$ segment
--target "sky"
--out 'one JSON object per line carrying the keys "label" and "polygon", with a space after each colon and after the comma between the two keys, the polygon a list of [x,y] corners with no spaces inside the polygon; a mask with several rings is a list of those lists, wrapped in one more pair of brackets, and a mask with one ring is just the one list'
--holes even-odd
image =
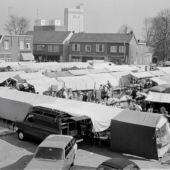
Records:
{"label": "sky", "polygon": [[18,16],[22,16],[26,17],[30,20],[31,24],[30,30],[33,29],[33,24],[35,19],[39,18],[44,19],[61,19],[62,23],[64,22],[64,8],[73,8],[78,5],[84,3],[84,22],[85,32],[100,33],[116,33],[122,25],[126,24],[132,28],[137,38],[142,38],[143,33],[143,25],[144,19],[148,17],[152,17],[156,16],[158,12],[164,9],[170,8],[170,0],[0,0],[0,34],[5,34],[4,26],[8,19],[8,16],[14,14]]}

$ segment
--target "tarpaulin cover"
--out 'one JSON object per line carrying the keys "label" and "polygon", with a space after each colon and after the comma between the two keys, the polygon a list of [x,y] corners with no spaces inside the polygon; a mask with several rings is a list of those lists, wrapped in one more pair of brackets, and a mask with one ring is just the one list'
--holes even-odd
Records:
{"label": "tarpaulin cover", "polygon": [[162,84],[160,85],[151,87],[150,89],[149,87],[149,91],[155,92],[166,93],[170,93],[170,84]]}
{"label": "tarpaulin cover", "polygon": [[51,88],[49,87],[56,86],[57,86],[58,90],[62,88],[63,87],[63,83],[58,81],[54,78],[42,77],[44,78],[31,79],[27,81],[28,83],[29,84],[34,86],[36,92],[40,93],[38,94],[43,94],[43,92],[47,91]]}
{"label": "tarpaulin cover", "polygon": [[147,101],[161,103],[170,103],[170,94],[164,93],[150,92],[149,93],[146,98],[145,100]]}
{"label": "tarpaulin cover", "polygon": [[13,121],[22,121],[25,117],[29,110],[32,106],[38,106],[59,110],[65,112],[73,116],[87,116],[91,118],[93,125],[94,129],[96,132],[105,130],[106,129],[110,126],[111,119],[113,118],[121,112],[122,112],[122,109],[91,103],[78,101],[62,99],[49,96],[42,95],[25,92],[18,91],[16,90],[12,90],[5,88],[1,87],[3,88],[0,88],[0,117]]}
{"label": "tarpaulin cover", "polygon": [[[125,110],[124,111],[117,115],[116,117],[112,119],[111,124],[111,148],[114,152],[118,152],[131,154],[144,157],[151,159],[158,159],[158,155],[156,137],[156,128],[160,122],[165,122],[161,125],[161,129],[166,122],[167,125],[167,121],[166,119],[163,115],[154,113],[139,112],[135,111]],[[169,130],[167,133],[169,134]],[[161,120],[166,120],[164,121]]]}
{"label": "tarpaulin cover", "polygon": [[149,78],[154,82],[158,84],[158,85],[167,84],[167,81],[163,80],[162,79],[157,77],[152,77],[154,78]]}
{"label": "tarpaulin cover", "polygon": [[149,72],[145,71],[147,72],[140,72],[134,73],[130,73],[131,75],[138,79],[144,78],[148,78],[155,77],[154,75]]}
{"label": "tarpaulin cover", "polygon": [[88,76],[93,79],[93,80],[95,83],[95,89],[99,89],[100,85],[106,85],[108,80],[110,82],[112,86],[116,87],[119,86],[119,80],[115,77],[108,73],[102,73],[100,74],[89,74]]}
{"label": "tarpaulin cover", "polygon": [[21,53],[21,60],[29,61],[33,61],[34,59],[34,57],[32,53]]}
{"label": "tarpaulin cover", "polygon": [[74,76],[68,71],[64,71],[62,72],[44,72],[44,75],[51,78],[64,77]]}
{"label": "tarpaulin cover", "polygon": [[55,102],[51,104],[47,104],[43,103],[38,105],[38,106],[55,109],[58,110],[68,113],[73,116],[87,116],[91,118],[93,125],[93,129],[96,133],[97,132],[103,131],[109,128],[111,121],[111,119],[118,115],[118,114],[124,110],[120,109],[119,109],[115,107],[108,106],[91,103],[87,102],[84,102],[72,100],[59,99],[59,97]]}
{"label": "tarpaulin cover", "polygon": [[71,88],[73,91],[80,90],[93,90],[95,86],[95,83],[93,79],[88,76],[84,75],[83,76],[79,76],[67,77],[58,77],[57,80],[61,82],[63,82],[63,87],[67,88]]}
{"label": "tarpaulin cover", "polygon": [[14,78],[17,74],[21,74],[25,72],[20,71],[22,72],[19,72],[15,71],[17,72],[0,72],[0,83],[2,83],[10,78],[14,80],[17,80]]}
{"label": "tarpaulin cover", "polygon": [[76,76],[81,75],[94,74],[104,73],[108,73],[109,71],[108,70],[103,68],[104,69],[88,69],[74,70],[69,70],[69,71],[71,74]]}
{"label": "tarpaulin cover", "polygon": [[153,71],[148,71],[155,76],[159,77],[165,75],[166,73],[161,70],[157,70]]}

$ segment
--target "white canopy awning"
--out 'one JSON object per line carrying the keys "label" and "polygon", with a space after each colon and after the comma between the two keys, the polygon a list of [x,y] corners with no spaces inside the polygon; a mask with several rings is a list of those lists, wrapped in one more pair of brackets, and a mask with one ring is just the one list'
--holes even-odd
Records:
{"label": "white canopy awning", "polygon": [[140,79],[143,78],[147,78],[156,77],[154,75],[149,72],[145,71],[147,72],[139,72],[135,73],[131,72],[130,74],[136,78]]}
{"label": "white canopy awning", "polygon": [[156,77],[152,77],[154,78],[150,78],[151,80],[159,85],[164,84],[168,84],[168,82],[164,80],[161,80],[163,79]]}
{"label": "white canopy awning", "polygon": [[145,100],[147,101],[161,103],[170,103],[170,94],[168,93],[163,93],[149,92],[149,93],[146,98]]}
{"label": "white canopy awning", "polygon": [[34,57],[32,53],[21,53],[21,60],[26,61],[33,61],[34,59]]}

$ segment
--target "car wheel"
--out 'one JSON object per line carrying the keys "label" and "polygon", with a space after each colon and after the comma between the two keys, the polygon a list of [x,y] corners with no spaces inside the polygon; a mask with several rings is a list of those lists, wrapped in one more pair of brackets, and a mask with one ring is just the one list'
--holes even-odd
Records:
{"label": "car wheel", "polygon": [[22,131],[18,131],[18,139],[20,140],[24,140],[25,136],[23,132]]}

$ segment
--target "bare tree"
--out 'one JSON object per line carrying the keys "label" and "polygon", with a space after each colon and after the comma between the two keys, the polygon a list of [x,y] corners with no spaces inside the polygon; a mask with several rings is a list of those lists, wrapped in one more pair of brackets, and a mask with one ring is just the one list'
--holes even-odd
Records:
{"label": "bare tree", "polygon": [[5,30],[8,34],[12,35],[10,34],[18,35],[23,34],[29,29],[30,23],[28,19],[24,17],[19,17],[15,15],[11,15],[10,14],[9,19],[5,25],[4,31]]}
{"label": "bare tree", "polygon": [[154,19],[153,23],[154,33],[153,39],[155,47],[161,51],[162,51],[163,60],[165,61],[167,60],[168,50],[168,45],[167,45],[169,37],[170,29],[170,10],[168,9],[164,9],[166,10],[163,10],[159,13],[158,14]]}
{"label": "bare tree", "polygon": [[143,37],[146,42],[147,45],[152,45],[153,41],[152,43],[154,33],[153,24],[153,18],[145,18],[144,22],[143,33]]}
{"label": "bare tree", "polygon": [[133,31],[132,28],[125,24],[123,25],[119,28],[118,33],[129,33]]}

